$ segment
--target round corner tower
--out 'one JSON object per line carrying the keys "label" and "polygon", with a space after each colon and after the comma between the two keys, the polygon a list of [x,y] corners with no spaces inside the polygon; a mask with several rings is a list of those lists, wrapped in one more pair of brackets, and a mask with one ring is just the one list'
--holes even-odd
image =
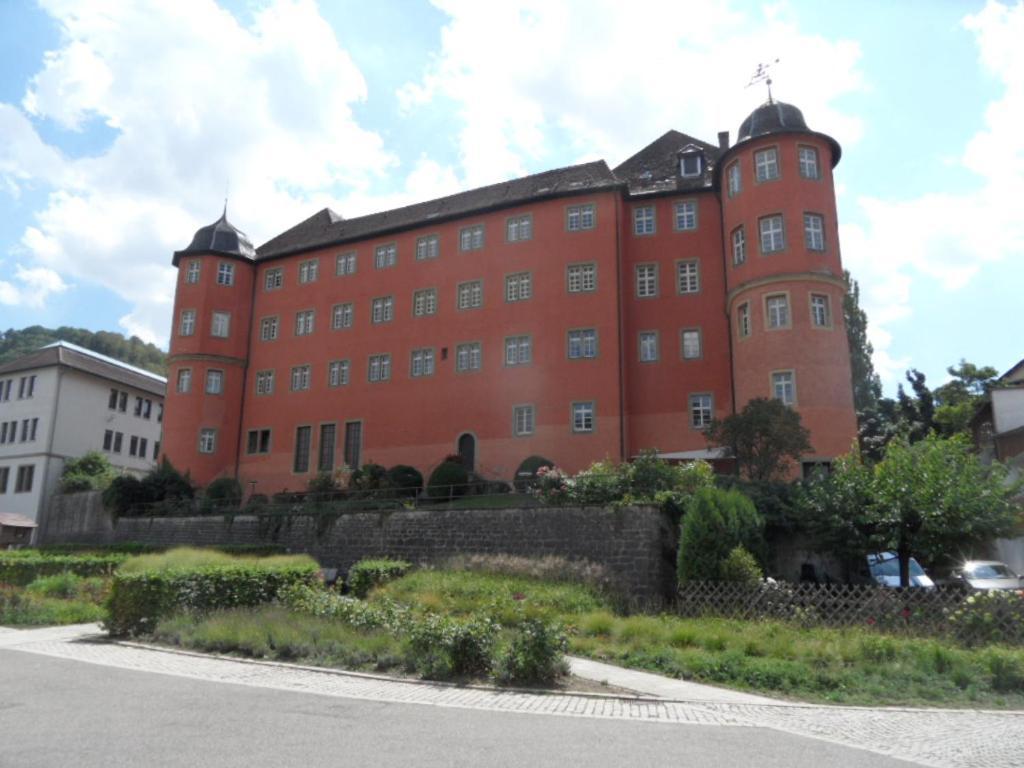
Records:
{"label": "round corner tower", "polygon": [[204,486],[217,477],[236,475],[251,321],[251,306],[255,273],[255,250],[246,236],[226,220],[226,209],[219,220],[198,230],[188,248],[175,252],[171,263],[178,268],[168,362],[168,388],[166,398],[162,454],[183,472],[188,470],[194,483]]}
{"label": "round corner tower", "polygon": [[741,124],[736,144],[723,153],[716,168],[716,189],[722,201],[727,293],[726,304],[732,336],[734,389],[737,410],[756,397],[775,397],[795,407],[811,434],[812,451],[804,461],[827,461],[848,451],[857,434],[847,337],[843,319],[844,283],[839,244],[833,170],[840,158],[840,146],[832,137],[810,130],[798,108],[771,100],[756,109]]}

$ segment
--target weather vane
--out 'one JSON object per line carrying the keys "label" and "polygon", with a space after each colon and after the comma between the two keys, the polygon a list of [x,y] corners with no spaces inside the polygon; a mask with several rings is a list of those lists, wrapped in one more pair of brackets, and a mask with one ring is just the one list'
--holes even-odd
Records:
{"label": "weather vane", "polygon": [[772,103],[773,100],[771,90],[772,80],[770,70],[773,65],[778,63],[780,59],[776,58],[774,61],[767,63],[759,63],[755,72],[751,78],[747,86],[748,87],[763,81],[766,85],[768,93],[768,102]]}

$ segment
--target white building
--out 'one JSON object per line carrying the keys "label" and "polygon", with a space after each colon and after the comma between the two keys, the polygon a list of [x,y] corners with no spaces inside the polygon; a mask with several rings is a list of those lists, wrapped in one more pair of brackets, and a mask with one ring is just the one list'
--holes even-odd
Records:
{"label": "white building", "polygon": [[40,522],[52,493],[57,489],[65,460],[76,458],[92,450],[103,452],[117,469],[141,476],[155,465],[160,445],[166,378],[77,346],[60,341],[0,366],[0,512],[16,514]]}

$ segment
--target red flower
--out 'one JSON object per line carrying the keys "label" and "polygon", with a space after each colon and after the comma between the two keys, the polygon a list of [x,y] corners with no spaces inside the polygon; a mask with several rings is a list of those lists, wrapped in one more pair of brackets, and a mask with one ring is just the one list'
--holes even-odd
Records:
{"label": "red flower", "polygon": [[519,601],[525,600],[525,594],[521,593],[515,593],[512,597],[514,600]]}
{"label": "red flower", "polygon": [[901,611],[902,617],[907,620],[910,616],[911,612],[909,608],[905,607]]}
{"label": "red flower", "polygon": [[873,625],[876,623],[874,617],[868,617],[866,621],[868,625]]}

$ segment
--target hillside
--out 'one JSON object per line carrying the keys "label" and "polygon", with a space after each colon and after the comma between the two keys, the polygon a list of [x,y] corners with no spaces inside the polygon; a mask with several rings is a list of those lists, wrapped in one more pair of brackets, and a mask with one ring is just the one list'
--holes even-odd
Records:
{"label": "hillside", "polygon": [[0,334],[0,365],[58,340],[63,340],[161,375],[166,375],[166,353],[153,344],[149,344],[134,336],[127,338],[119,333],[104,331],[95,332],[80,328],[64,327],[53,329],[35,325],[20,330],[10,329]]}

